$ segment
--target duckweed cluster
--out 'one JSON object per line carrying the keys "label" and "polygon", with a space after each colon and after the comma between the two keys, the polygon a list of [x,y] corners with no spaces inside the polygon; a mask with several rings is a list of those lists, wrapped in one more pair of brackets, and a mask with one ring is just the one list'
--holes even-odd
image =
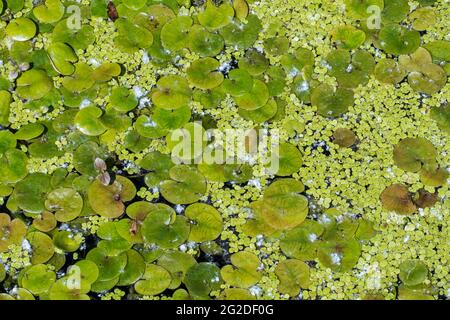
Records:
{"label": "duckweed cluster", "polygon": [[[448,170],[450,162],[449,51],[450,6],[446,0],[341,0],[333,1],[311,0],[80,0],[0,0],[0,241],[0,299],[85,300],[158,299],[447,299],[450,295],[450,199]],[[177,143],[170,134],[175,130],[190,134],[210,129],[261,129],[280,138],[278,171],[271,171],[256,158],[241,164],[189,163],[190,159],[207,159],[206,151],[195,149],[178,164],[171,161]],[[213,139],[202,146],[217,147]]]}

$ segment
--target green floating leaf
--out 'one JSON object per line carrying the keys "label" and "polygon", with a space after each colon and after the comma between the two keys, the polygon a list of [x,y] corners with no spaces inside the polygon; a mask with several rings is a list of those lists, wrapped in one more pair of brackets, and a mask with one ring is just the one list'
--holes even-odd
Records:
{"label": "green floating leaf", "polygon": [[374,71],[375,76],[379,81],[390,84],[397,84],[401,82],[406,76],[407,72],[403,66],[396,61],[392,59],[381,59],[377,64]]}
{"label": "green floating leaf", "polygon": [[292,229],[285,232],[280,242],[280,247],[284,254],[291,258],[302,260],[302,261],[313,260],[317,257],[318,240],[324,231],[324,227],[316,221],[307,219],[300,225]]}
{"label": "green floating leaf", "polygon": [[209,205],[201,203],[196,203],[187,207],[185,211],[185,215],[189,220],[190,225],[191,223],[191,230],[189,236],[189,241],[202,242],[209,241],[218,238],[223,228],[223,223],[222,218],[219,212],[213,207]]}
{"label": "green floating leaf", "polygon": [[190,231],[190,227],[185,216],[176,215],[172,208],[165,206],[152,211],[145,219],[142,225],[142,233],[144,240],[148,243],[152,243],[164,248],[176,248],[187,240]]}
{"label": "green floating leaf", "polygon": [[74,63],[78,62],[78,58],[73,49],[69,45],[60,42],[56,42],[51,44],[47,50],[51,63],[53,67],[56,71],[62,75],[70,75],[75,72],[75,68]]}
{"label": "green floating leaf", "polygon": [[206,9],[198,14],[198,20],[201,25],[211,30],[216,30],[224,27],[230,24],[233,19],[234,14],[234,10],[232,6],[226,3],[224,3],[219,6],[215,5],[212,0],[208,0],[206,5]]}
{"label": "green floating leaf", "polygon": [[53,42],[57,42],[66,43],[76,50],[84,50],[91,44],[95,41],[95,33],[93,28],[89,25],[82,25],[81,28],[74,27],[74,22],[69,19],[60,20],[54,28],[52,34],[52,38]]}
{"label": "green floating leaf", "polygon": [[88,136],[98,136],[102,134],[106,131],[106,128],[100,119],[103,113],[103,112],[100,108],[92,106],[88,106],[80,110],[75,116],[74,123],[78,130],[84,134]]}
{"label": "green floating leaf", "polygon": [[162,154],[156,151],[148,154],[140,161],[139,165],[146,170],[151,171],[145,175],[145,181],[146,185],[150,187],[154,187],[158,186],[162,181],[170,179],[169,171],[174,165],[169,155]]}
{"label": "green floating leaf", "polygon": [[124,272],[127,262],[127,253],[122,253],[116,256],[110,256],[106,250],[102,248],[94,248],[87,253],[86,259],[91,261],[95,263],[99,271],[99,275],[97,281],[108,281],[120,276]]}
{"label": "green floating leaf", "polygon": [[382,23],[398,23],[404,20],[407,16],[410,10],[408,0],[384,0],[384,9],[382,12]]}
{"label": "green floating leaf", "polygon": [[421,42],[420,35],[417,31],[407,29],[406,27],[396,24],[388,24],[381,29],[379,34],[379,38],[380,46],[386,53],[396,55],[404,54],[408,54],[413,52],[419,47]]}
{"label": "green floating leaf", "polygon": [[18,245],[22,243],[22,241],[26,234],[27,228],[24,222],[18,218],[11,220],[10,216],[4,213],[0,213],[0,252],[7,251],[9,245],[14,244]]}
{"label": "green floating leaf", "polygon": [[168,288],[170,284],[172,279],[170,274],[167,270],[160,266],[152,264],[148,264],[146,267],[145,272],[143,276],[143,280],[137,282],[134,287],[137,293],[143,295],[156,295],[162,292]]}
{"label": "green floating leaf", "polygon": [[224,78],[221,72],[214,70],[217,70],[220,64],[218,61],[212,58],[205,58],[194,61],[191,65],[187,70],[187,77],[190,83],[194,86],[203,89],[212,89],[219,86],[223,82]]}
{"label": "green floating leaf", "polygon": [[151,97],[154,104],[159,108],[171,110],[180,108],[189,104],[192,92],[186,79],[180,76],[174,75],[170,75],[160,78],[157,83],[157,88],[153,92]]}
{"label": "green floating leaf", "polygon": [[170,169],[169,173],[171,180],[166,180],[161,183],[161,193],[164,198],[170,202],[176,204],[189,204],[198,201],[206,191],[206,182],[204,177],[195,169],[186,165],[177,165]]}
{"label": "green floating leaf", "polygon": [[121,286],[127,286],[131,285],[139,280],[143,276],[146,269],[146,265],[143,258],[137,251],[133,250],[126,251],[127,257],[127,263],[123,272],[120,276],[119,283],[116,285]]}
{"label": "green floating leaf", "polygon": [[50,24],[57,22],[62,19],[64,15],[65,9],[64,5],[62,4],[60,0],[47,0],[42,4],[34,7],[33,12],[34,15],[40,22]]}
{"label": "green floating leaf", "polygon": [[347,10],[351,16],[357,19],[362,19],[367,18],[373,14],[372,8],[377,8],[381,12],[384,7],[384,0],[345,0],[345,4]]}
{"label": "green floating leaf", "polygon": [[193,25],[189,32],[188,38],[188,42],[190,50],[198,54],[203,57],[213,57],[220,53],[224,47],[224,41],[222,37],[218,34],[207,31],[207,29],[199,25]]}
{"label": "green floating leaf", "polygon": [[288,178],[289,179],[279,179],[272,183],[266,190],[262,199],[252,203],[251,208],[271,227],[278,230],[284,230],[292,228],[302,223],[306,218],[308,211],[308,201],[304,196],[299,194],[304,191],[304,185],[300,182],[296,180]]}
{"label": "green floating leaf", "polygon": [[224,266],[221,270],[221,275],[225,282],[231,286],[243,288],[248,288],[258,282],[262,278],[262,274],[260,273],[259,268],[261,263],[258,257],[254,254],[250,252],[241,251],[236,253],[231,256],[231,261],[232,265],[228,265]]}
{"label": "green floating leaf", "polygon": [[136,193],[136,189],[133,183],[128,179],[121,176],[117,176],[115,181],[110,185],[105,186],[97,179],[93,182],[89,188],[88,193],[89,202],[93,210],[100,215],[110,218],[116,218],[120,216],[124,213],[125,207],[123,203],[132,200]]}
{"label": "green floating leaf", "polygon": [[0,153],[4,153],[8,150],[11,149],[15,149],[17,143],[15,135],[11,132],[6,130],[7,131],[0,131]]}
{"label": "green floating leaf", "polygon": [[[293,145],[289,143],[282,143],[278,146],[278,150],[274,150],[271,159],[271,166],[275,165],[274,169],[270,168],[270,171],[278,176],[289,176],[298,171],[303,163],[302,156],[299,150]],[[278,162],[278,166],[276,166],[274,162]],[[275,167],[278,167],[276,170]]]}
{"label": "green floating leaf", "polygon": [[242,95],[238,96],[234,98],[237,105],[241,108],[247,110],[254,110],[259,108],[265,105],[269,98],[269,92],[267,87],[265,83],[259,80],[254,80],[252,89]]}
{"label": "green floating leaf", "polygon": [[30,19],[25,17],[22,17],[11,20],[6,27],[6,35],[15,41],[26,41],[31,39],[35,36],[37,32],[37,28],[35,23]]}
{"label": "green floating leaf", "polygon": [[414,172],[418,172],[423,168],[427,168],[434,167],[436,163],[437,152],[435,148],[431,142],[424,138],[417,137],[419,138],[406,138],[402,140],[395,146],[393,154],[394,161],[397,166],[406,171]]}
{"label": "green floating leaf", "polygon": [[17,85],[16,92],[17,90],[18,95],[25,99],[35,100],[43,98],[53,87],[53,83],[52,82],[45,72],[46,71],[36,69],[32,69],[25,72],[18,78],[16,83]]}
{"label": "green floating leaf", "polygon": [[312,105],[317,107],[318,114],[324,117],[337,117],[348,111],[349,106],[353,105],[354,101],[354,95],[353,91],[346,89],[342,88],[338,88],[334,90],[330,85],[326,84],[322,84],[315,88],[314,87],[311,97],[311,101]]}
{"label": "green floating leaf", "polygon": [[350,129],[344,128],[337,128],[333,133],[333,143],[334,143],[341,147],[348,148],[355,144],[357,141],[357,136]]}
{"label": "green floating leaf", "polygon": [[189,42],[189,32],[193,22],[191,17],[187,16],[179,16],[167,22],[162,28],[161,31],[161,42],[164,47],[168,50],[172,52],[176,52],[180,51],[188,46]]}
{"label": "green floating leaf", "polygon": [[409,19],[411,20],[413,29],[419,31],[423,31],[431,27],[436,23],[437,19],[436,13],[434,12],[433,8],[429,7],[423,7],[417,9],[411,13],[409,15]]}
{"label": "green floating leaf", "polygon": [[366,38],[365,32],[356,28],[352,26],[340,26],[333,30],[332,35],[332,40],[336,43],[338,47],[343,49],[352,50],[357,48],[363,44]]}
{"label": "green floating leaf", "polygon": [[447,133],[450,133],[450,106],[446,104],[439,107],[433,107],[430,112],[430,116],[437,124],[439,128]]}
{"label": "green floating leaf", "polygon": [[32,224],[38,231],[44,232],[48,232],[54,229],[57,225],[57,221],[53,213],[46,211],[43,212],[36,217],[35,217]]}
{"label": "green floating leaf", "polygon": [[82,238],[75,237],[73,233],[69,231],[58,231],[54,234],[53,239],[54,246],[61,250],[65,252],[73,252],[77,251],[80,247],[82,242]]}
{"label": "green floating leaf", "polygon": [[253,79],[249,72],[245,70],[239,69],[234,69],[229,72],[228,78],[224,80],[223,85],[225,91],[235,97],[244,95],[252,90],[253,86]]}
{"label": "green floating leaf", "polygon": [[275,116],[277,112],[278,106],[275,100],[276,99],[270,99],[265,105],[259,108],[254,110],[250,110],[240,109],[238,110],[240,115],[245,119],[252,121],[255,123],[262,123],[267,121],[271,119]]}
{"label": "green floating leaf", "polygon": [[95,82],[92,76],[92,72],[93,72],[92,68],[88,65],[84,63],[79,63],[75,65],[75,72],[70,76],[64,77],[62,81],[64,88],[71,92],[79,93],[85,91],[89,89],[93,86]]}
{"label": "green floating leaf", "polygon": [[343,49],[338,49],[328,54],[327,61],[330,66],[329,70],[331,75],[337,78],[339,86],[346,88],[354,88],[360,85],[364,85],[368,83],[370,74],[371,74],[374,68],[375,64],[374,60],[371,54],[362,50],[358,50],[352,55],[347,51]]}
{"label": "green floating leaf", "polygon": [[55,190],[54,190],[48,194],[45,203],[47,210],[54,212],[56,220],[62,222],[67,222],[73,220],[78,217],[82,210],[83,206],[83,200],[79,193],[73,189],[69,188],[60,188]]}
{"label": "green floating leaf", "polygon": [[169,289],[174,289],[180,287],[181,283],[184,278],[186,273],[189,268],[196,264],[196,261],[193,256],[187,253],[181,252],[177,250],[166,250],[162,256],[158,258],[157,264],[161,266],[170,272],[172,279]]}
{"label": "green floating leaf", "polygon": [[318,252],[318,257],[321,264],[335,272],[341,272],[343,273],[349,271],[354,267],[358,260],[360,256],[361,252],[360,243],[356,240],[353,239],[345,241],[330,241],[321,243]]}
{"label": "green floating leaf", "polygon": [[128,53],[133,53],[137,51],[142,48],[148,48],[152,45],[153,41],[153,36],[152,32],[143,27],[132,22],[127,19],[121,18],[115,21],[115,25],[118,31],[118,36],[114,40],[115,45],[122,51]]}
{"label": "green floating leaf", "polygon": [[110,98],[110,102],[114,109],[120,112],[127,112],[133,110],[138,104],[138,100],[135,95],[133,91],[128,89],[124,87],[115,87],[112,91]]}
{"label": "green floating leaf", "polygon": [[30,140],[36,138],[42,134],[44,132],[45,128],[42,124],[38,123],[31,123],[21,127],[14,135],[17,140]]}
{"label": "green floating leaf", "polygon": [[310,271],[308,265],[302,261],[294,259],[288,259],[280,262],[276,267],[275,272],[280,282],[278,288],[281,293],[286,294],[292,297],[298,295],[301,288],[308,288],[310,283]]}
{"label": "green floating leaf", "polygon": [[52,240],[49,236],[44,233],[36,231],[37,232],[32,232],[27,235],[26,238],[31,246],[31,254],[32,252],[31,260],[32,264],[42,264],[50,260],[50,259],[54,254],[55,248]]}
{"label": "green floating leaf", "polygon": [[193,266],[188,270],[184,279],[184,283],[192,296],[199,299],[207,299],[211,291],[219,290],[222,283],[222,279],[220,273],[220,269],[214,264],[205,262],[201,262]]}
{"label": "green floating leaf", "polygon": [[105,82],[109,81],[113,78],[119,76],[122,70],[120,65],[116,63],[104,63],[98,67],[94,70],[92,75],[95,81],[100,82]]}
{"label": "green floating leaf", "polygon": [[5,126],[9,124],[10,105],[11,99],[11,95],[8,91],[4,90],[0,90],[0,125]]}
{"label": "green floating leaf", "polygon": [[43,264],[37,264],[24,270],[23,274],[21,276],[21,284],[24,288],[28,290],[35,295],[39,295],[47,292],[56,280],[56,276],[55,272],[49,269],[49,267]]}
{"label": "green floating leaf", "polygon": [[399,265],[400,271],[400,278],[405,285],[410,286],[415,286],[420,284],[424,282],[428,277],[428,269],[424,262],[417,260],[408,260]]}
{"label": "green floating leaf", "polygon": [[240,22],[236,20],[234,20],[229,24],[223,28],[220,29],[220,33],[224,39],[227,46],[235,46],[239,49],[245,50],[251,47],[257,39],[259,33],[262,29],[262,25],[260,19],[254,14],[252,14],[247,17],[247,23]]}
{"label": "green floating leaf", "polygon": [[254,49],[250,49],[245,53],[244,57],[240,59],[238,64],[240,69],[248,71],[249,74],[253,76],[258,76],[265,72],[269,66],[269,61],[264,54]]}
{"label": "green floating leaf", "polygon": [[44,203],[45,195],[47,192],[51,191],[50,182],[50,178],[48,175],[40,173],[32,173],[22,180],[17,183],[15,187],[14,191],[12,195],[17,203],[18,207],[29,213],[33,213],[37,214],[42,213],[45,209]]}

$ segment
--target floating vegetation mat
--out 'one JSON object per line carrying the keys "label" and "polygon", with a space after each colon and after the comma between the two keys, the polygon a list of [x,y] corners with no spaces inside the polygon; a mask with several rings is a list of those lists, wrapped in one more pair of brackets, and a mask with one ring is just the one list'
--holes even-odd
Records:
{"label": "floating vegetation mat", "polygon": [[0,10],[0,299],[130,299],[400,299],[447,299],[450,295],[450,192],[449,188],[450,144],[450,84],[450,3],[446,0],[112,0],[2,0]]}

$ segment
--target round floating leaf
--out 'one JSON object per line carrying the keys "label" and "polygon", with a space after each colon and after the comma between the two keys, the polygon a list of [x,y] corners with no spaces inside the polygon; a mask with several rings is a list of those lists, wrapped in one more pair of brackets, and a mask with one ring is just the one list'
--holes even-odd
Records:
{"label": "round floating leaf", "polygon": [[245,53],[244,57],[240,59],[238,64],[240,69],[248,71],[249,75],[256,76],[260,75],[266,71],[269,65],[269,61],[264,54],[254,49],[250,49]]}
{"label": "round floating leaf", "polygon": [[38,123],[31,123],[21,127],[14,135],[17,140],[30,140],[36,138],[42,134],[44,132],[45,128],[42,124]]}
{"label": "round floating leaf", "polygon": [[65,252],[74,252],[78,250],[79,249],[82,242],[82,238],[79,238],[75,237],[73,233],[69,231],[58,231],[54,234],[53,239],[54,245],[59,249]]}
{"label": "round floating leaf", "polygon": [[114,22],[119,34],[114,40],[115,45],[122,51],[128,53],[133,53],[137,51],[141,48],[148,48],[152,45],[153,41],[153,35],[150,31],[145,28],[126,19],[121,18]]}
{"label": "round floating leaf", "polygon": [[8,91],[4,90],[0,90],[0,125],[1,125],[5,126],[9,124],[10,104],[11,100],[11,95]]}
{"label": "round floating leaf", "polygon": [[189,235],[190,227],[187,221],[186,217],[174,214],[176,213],[169,207],[167,206],[164,208],[159,208],[150,213],[143,222],[141,231],[144,239],[146,242],[155,244],[163,248],[173,248],[177,247],[186,241]]}
{"label": "round floating leaf", "polygon": [[77,28],[76,23],[70,18],[59,21],[53,30],[52,34],[52,38],[53,42],[57,42],[66,43],[76,50],[85,49],[91,44],[95,41],[95,33],[93,28],[89,25],[81,25],[81,28]]}
{"label": "round floating leaf", "polygon": [[81,281],[86,282],[90,284],[94,283],[98,278],[99,274],[99,270],[96,264],[93,262],[89,260],[81,260],[77,262],[74,266],[75,266],[79,268],[81,277]]}
{"label": "round floating leaf", "polygon": [[158,80],[157,84],[157,88],[153,91],[152,96],[152,100],[155,105],[159,108],[172,110],[180,108],[187,105],[189,103],[191,96],[191,90],[188,83],[186,79],[180,76],[174,75],[168,75]]}
{"label": "round floating leaf", "polygon": [[44,232],[48,232],[52,230],[56,227],[57,223],[57,221],[55,217],[51,212],[45,211],[39,215],[35,218],[34,219],[32,225],[38,230]]}
{"label": "round floating leaf", "polygon": [[406,138],[402,140],[395,146],[393,154],[394,161],[397,166],[406,171],[417,172],[424,167],[433,167],[436,162],[437,151],[431,142],[424,138],[417,137],[419,138]]}
{"label": "round floating leaf", "polygon": [[228,78],[224,80],[223,85],[225,91],[233,96],[241,96],[251,91],[253,87],[253,79],[251,75],[246,70],[238,69],[234,69],[229,72]]}
{"label": "round floating leaf", "polygon": [[373,14],[372,10],[370,9],[375,8],[376,8],[381,11],[384,7],[384,1],[382,0],[345,0],[346,9],[352,17],[359,19],[362,19],[367,18]]}
{"label": "round floating leaf", "polygon": [[340,26],[333,30],[332,35],[332,40],[336,43],[339,48],[345,49],[352,50],[357,48],[363,44],[366,38],[365,32],[356,28],[352,26]]}
{"label": "round floating leaf", "polygon": [[19,96],[25,99],[35,100],[43,98],[52,88],[53,84],[52,82],[45,72],[46,71],[36,69],[32,69],[25,72],[18,78],[16,82],[17,86],[16,90]]}
{"label": "round floating leaf", "polygon": [[178,288],[184,278],[186,273],[189,268],[196,264],[196,261],[193,256],[187,253],[181,252],[177,250],[167,250],[162,256],[158,258],[158,264],[170,272],[172,279],[169,289]]}
{"label": "round floating leaf", "polygon": [[33,12],[34,16],[42,23],[51,24],[59,21],[63,17],[65,9],[64,5],[62,4],[60,0],[47,0],[42,4],[34,7]]}
{"label": "round floating leaf", "polygon": [[398,23],[404,20],[407,16],[410,10],[408,0],[384,0],[384,9],[382,12],[382,23]]}
{"label": "round floating leaf", "polygon": [[424,282],[428,277],[428,271],[427,267],[424,262],[417,260],[408,260],[399,265],[400,271],[400,278],[406,286],[415,286],[420,284]]}
{"label": "round floating leaf", "polygon": [[412,300],[416,301],[421,300],[434,300],[434,297],[431,295],[426,293],[420,285],[419,288],[412,287],[408,287],[404,285],[400,285],[398,289],[398,300]]}
{"label": "round floating leaf", "polygon": [[88,193],[89,202],[93,210],[100,215],[110,218],[116,218],[123,214],[125,207],[123,203],[132,200],[136,193],[136,189],[133,183],[128,179],[121,176],[117,176],[115,181],[110,185],[106,186],[96,179],[89,188]]}
{"label": "round floating leaf", "polygon": [[338,49],[328,54],[327,61],[330,66],[329,70],[331,75],[335,77],[342,88],[354,88],[361,84],[363,85],[367,84],[370,75],[374,69],[375,63],[371,54],[362,50],[358,50],[352,55],[347,51],[343,49]]}
{"label": "round floating leaf", "polygon": [[0,131],[0,153],[5,153],[7,150],[15,148],[17,143],[15,135],[11,132],[6,130],[7,131]]}
{"label": "round floating leaf", "polygon": [[437,41],[432,41],[424,45],[425,49],[426,49],[431,53],[433,60],[434,63],[439,64],[445,64],[447,67],[449,60],[450,62],[450,41],[440,40],[435,40]]}
{"label": "round floating leaf", "polygon": [[34,213],[38,214],[43,212],[45,209],[44,202],[45,198],[45,194],[51,190],[50,183],[50,176],[40,173],[34,173],[29,175],[24,179],[18,182],[15,187],[13,194],[14,199],[17,203],[18,207],[29,213]]}
{"label": "round floating leaf", "polygon": [[137,251],[133,250],[126,251],[127,259],[127,263],[125,268],[123,272],[120,276],[120,279],[117,285],[120,286],[127,286],[132,284],[139,280],[143,276],[146,269],[146,266],[143,258]]}
{"label": "round floating leaf", "polygon": [[344,128],[337,128],[333,133],[333,143],[334,143],[341,147],[347,148],[352,146],[353,145],[357,142],[357,138],[355,134],[350,129]]}
{"label": "round floating leaf", "polygon": [[450,106],[448,105],[443,105],[439,107],[433,107],[430,112],[430,114],[431,118],[435,121],[440,129],[448,133],[450,133]]}
{"label": "round floating leaf", "polygon": [[267,87],[265,83],[259,80],[254,80],[252,89],[242,95],[235,97],[235,101],[238,106],[243,109],[248,110],[254,110],[259,108],[265,105],[269,98],[269,92]]}
{"label": "round floating leaf", "polygon": [[69,45],[60,42],[56,42],[51,44],[47,50],[51,63],[53,67],[59,74],[64,75],[70,75],[75,72],[75,68],[74,63],[78,62],[78,58],[73,49]]}
{"label": "round floating leaf", "polygon": [[97,265],[99,272],[99,276],[97,281],[108,281],[113,279],[117,277],[124,272],[127,262],[127,253],[122,253],[116,256],[110,256],[106,250],[102,248],[94,248],[87,253],[86,259],[92,261]]}
{"label": "round floating leaf", "polygon": [[81,109],[76,115],[74,121],[75,126],[84,134],[90,136],[98,136],[102,134],[106,131],[106,128],[100,119],[103,113],[103,112],[100,108],[91,106]]}
{"label": "round floating leaf", "polygon": [[198,201],[206,191],[206,183],[205,179],[197,170],[186,165],[177,165],[170,169],[169,173],[171,180],[163,181],[161,185],[161,193],[163,197],[171,203],[180,204],[189,204]]}
{"label": "round floating leaf", "polygon": [[186,208],[185,215],[188,218],[191,225],[191,230],[189,236],[189,240],[197,242],[202,242],[211,240],[215,240],[220,234],[222,232],[223,224],[222,218],[219,212],[213,207],[209,205],[201,203],[195,203]]}
{"label": "round floating leaf", "polygon": [[282,230],[292,228],[302,223],[306,218],[308,211],[308,200],[303,196],[298,193],[304,192],[304,187],[302,183],[293,179],[279,179],[272,183],[265,191],[263,199],[256,202],[252,203],[252,209],[258,213],[268,225],[275,229]]}
{"label": "round floating leaf", "polygon": [[63,78],[62,83],[65,89],[71,92],[79,93],[89,89],[93,86],[95,82],[92,76],[92,68],[88,65],[84,63],[79,63],[75,65],[75,72],[71,76],[67,76]]}
{"label": "round floating leaf", "polygon": [[427,170],[425,169],[421,170],[420,174],[420,178],[422,183],[428,186],[437,187],[443,186],[447,181],[449,174],[447,170],[443,168],[438,168],[434,170]]}
{"label": "round floating leaf", "polygon": [[55,248],[52,240],[49,236],[44,233],[36,231],[38,232],[32,232],[27,235],[26,238],[31,246],[31,254],[32,252],[31,260],[32,264],[41,264],[46,262],[50,260],[50,259],[54,254]]}
{"label": "round floating leaf", "polygon": [[170,51],[175,52],[179,51],[188,46],[189,42],[189,32],[193,22],[191,17],[187,16],[179,16],[167,22],[162,28],[161,31],[161,42],[164,47],[165,48]]}
{"label": "round floating leaf", "polygon": [[388,24],[382,28],[379,34],[379,38],[381,49],[383,49],[386,53],[396,55],[404,54],[408,54],[413,52],[419,47],[421,42],[420,38],[420,34],[416,31],[410,30],[403,26],[395,24]]}
{"label": "round floating leaf", "polygon": [[215,56],[221,52],[224,47],[224,41],[222,37],[216,33],[212,33],[208,31],[203,27],[199,25],[195,25],[190,29],[188,37],[189,45],[190,50],[198,54],[203,57],[211,57]]}
{"label": "round floating leaf", "polygon": [[208,0],[206,5],[206,9],[198,14],[198,20],[201,25],[211,30],[214,30],[222,28],[229,24],[233,19],[234,14],[234,10],[232,6],[226,3],[224,3],[219,6],[215,5],[212,0]]}
{"label": "round floating leaf", "polygon": [[76,170],[81,173],[85,175],[93,176],[97,176],[98,172],[94,165],[95,159],[99,158],[100,159],[107,159],[108,155],[106,151],[96,143],[92,141],[89,141],[80,145],[75,151],[73,157],[73,163]]}
{"label": "round floating leaf", "polygon": [[252,14],[247,17],[247,23],[241,22],[234,20],[229,24],[223,28],[220,29],[220,33],[224,39],[226,45],[231,46],[235,46],[239,49],[243,49],[244,50],[252,46],[257,39],[259,33],[262,29],[262,25],[260,19],[254,14]]}
{"label": "round floating leaf", "polygon": [[171,282],[171,276],[169,272],[165,269],[163,267],[152,264],[147,264],[143,278],[144,280],[137,281],[134,287],[137,293],[143,295],[156,295],[162,292],[168,288]]}
{"label": "round floating leaf", "polygon": [[319,260],[321,264],[335,272],[346,272],[350,270],[354,267],[358,260],[360,256],[361,252],[360,243],[356,240],[353,239],[345,241],[332,241],[324,242],[319,246],[318,255]]}
{"label": "round floating leaf", "polygon": [[55,213],[55,217],[57,221],[63,222],[67,222],[75,219],[81,213],[83,206],[83,200],[79,193],[75,190],[70,188],[60,188],[55,190],[54,190],[47,195],[47,200],[45,201],[45,205],[48,210]]}
{"label": "round floating leaf", "polygon": [[205,262],[201,262],[193,266],[188,270],[184,279],[184,283],[192,296],[205,299],[208,297],[210,292],[220,289],[220,287],[222,280],[220,273],[220,269],[214,264]]}
{"label": "round floating leaf", "polygon": [[276,115],[278,106],[277,105],[276,101],[274,99],[270,99],[265,105],[257,109],[253,110],[251,110],[239,109],[239,113],[243,118],[254,122],[255,123],[262,123],[271,119]]}
{"label": "round floating leaf", "polygon": [[315,88],[314,87],[311,97],[311,101],[312,105],[317,107],[318,114],[324,117],[337,117],[341,115],[347,111],[349,106],[353,105],[354,101],[354,96],[353,91],[347,89],[339,88],[335,90],[327,84],[322,84]]}
{"label": "round floating leaf", "polygon": [[218,61],[212,58],[205,58],[194,61],[191,65],[186,71],[189,82],[194,86],[203,89],[212,89],[219,86],[223,82],[224,78],[221,72],[216,71],[220,64]]}
{"label": "round floating leaf", "polygon": [[281,293],[286,294],[292,297],[298,295],[301,288],[308,288],[310,281],[310,271],[308,265],[302,261],[294,259],[289,259],[280,262],[277,266],[275,272],[280,282],[278,288]]}
{"label": "round floating leaf", "polygon": [[231,261],[232,265],[228,265],[224,266],[221,270],[221,275],[224,281],[231,286],[245,288],[247,288],[257,283],[261,279],[262,275],[259,270],[259,267],[261,263],[258,257],[254,254],[250,252],[241,251],[236,253],[231,256]]}
{"label": "round floating leaf", "polygon": [[[148,29],[155,33],[155,32],[160,31],[163,26],[169,21],[176,17],[172,9],[162,3],[160,5],[159,3],[148,6],[147,10],[147,14],[142,14],[142,18],[149,24],[144,26]],[[137,15],[136,19],[139,19],[141,15]],[[140,24],[143,25],[145,24]]]}
{"label": "round floating leaf", "polygon": [[408,82],[415,91],[426,94],[431,95],[440,91],[444,87],[447,82],[447,75],[445,71],[440,66],[430,63],[422,66],[420,71],[412,72],[408,75]]}
{"label": "round floating leaf", "polygon": [[135,95],[133,91],[128,89],[124,87],[115,87],[112,91],[110,98],[110,102],[113,107],[118,111],[123,112],[127,112],[133,110],[138,104],[138,100]]}
{"label": "round floating leaf", "polygon": [[174,165],[169,155],[162,154],[158,152],[151,152],[144,157],[140,162],[140,166],[146,170],[150,171],[145,177],[145,182],[147,186],[152,187],[158,186],[162,181],[170,179],[169,171]]}
{"label": "round floating leaf", "polygon": [[36,35],[37,29],[36,24],[30,19],[25,17],[21,17],[16,19],[11,20],[6,27],[6,35],[15,41],[26,41],[32,39]]}
{"label": "round floating leaf", "polygon": [[152,117],[156,124],[165,129],[177,129],[182,127],[189,122],[189,120],[191,117],[191,108],[187,105],[174,110],[168,110],[160,108],[155,108]]}
{"label": "round floating leaf", "polygon": [[224,300],[256,300],[256,297],[249,292],[249,290],[240,288],[229,288],[223,290],[221,295],[219,299]]}
{"label": "round floating leaf", "polygon": [[288,51],[289,47],[289,39],[283,36],[279,36],[277,37],[273,37],[269,38],[264,41],[264,47],[267,52],[271,55],[275,56],[279,56],[284,54]]}
{"label": "round floating leaf", "polygon": [[409,19],[411,20],[413,29],[417,30],[418,31],[423,31],[434,25],[436,23],[437,19],[436,15],[432,7],[423,7],[417,9],[411,13],[410,12]]}
{"label": "round floating leaf", "polygon": [[416,211],[416,207],[412,200],[411,195],[406,187],[397,183],[386,188],[382,193],[380,197],[383,206],[386,210],[393,211],[400,214],[411,214]]}
{"label": "round floating leaf", "polygon": [[407,73],[404,67],[396,61],[392,59],[381,59],[377,64],[374,71],[375,76],[379,81],[390,84],[396,84],[402,81],[406,77]]}
{"label": "round floating leaf", "polygon": [[45,293],[53,284],[56,280],[56,276],[55,272],[49,269],[47,265],[41,264],[37,264],[26,269],[21,277],[21,283],[24,288],[28,290],[33,294],[38,295]]}
{"label": "round floating leaf", "polygon": [[286,231],[280,242],[280,247],[284,254],[289,257],[299,259],[304,261],[313,260],[317,257],[318,240],[324,231],[324,227],[316,221],[307,219],[300,225],[290,230]]}
{"label": "round floating leaf", "polygon": [[0,252],[7,251],[9,245],[14,244],[18,245],[22,243],[22,241],[26,234],[27,228],[24,222],[18,218],[11,220],[10,216],[4,213],[0,213]]}
{"label": "round floating leaf", "polygon": [[121,72],[121,68],[119,64],[115,63],[104,63],[94,70],[92,75],[95,81],[101,82],[105,82],[109,81],[113,78],[119,76]]}
{"label": "round floating leaf", "polygon": [[[278,146],[278,150],[273,150],[274,153],[271,157],[271,170],[272,172],[272,167],[277,168],[273,173],[279,176],[289,176],[298,171],[303,163],[302,156],[299,150],[293,145],[289,143],[282,143]],[[278,161],[278,165],[275,164],[276,161]]]}

